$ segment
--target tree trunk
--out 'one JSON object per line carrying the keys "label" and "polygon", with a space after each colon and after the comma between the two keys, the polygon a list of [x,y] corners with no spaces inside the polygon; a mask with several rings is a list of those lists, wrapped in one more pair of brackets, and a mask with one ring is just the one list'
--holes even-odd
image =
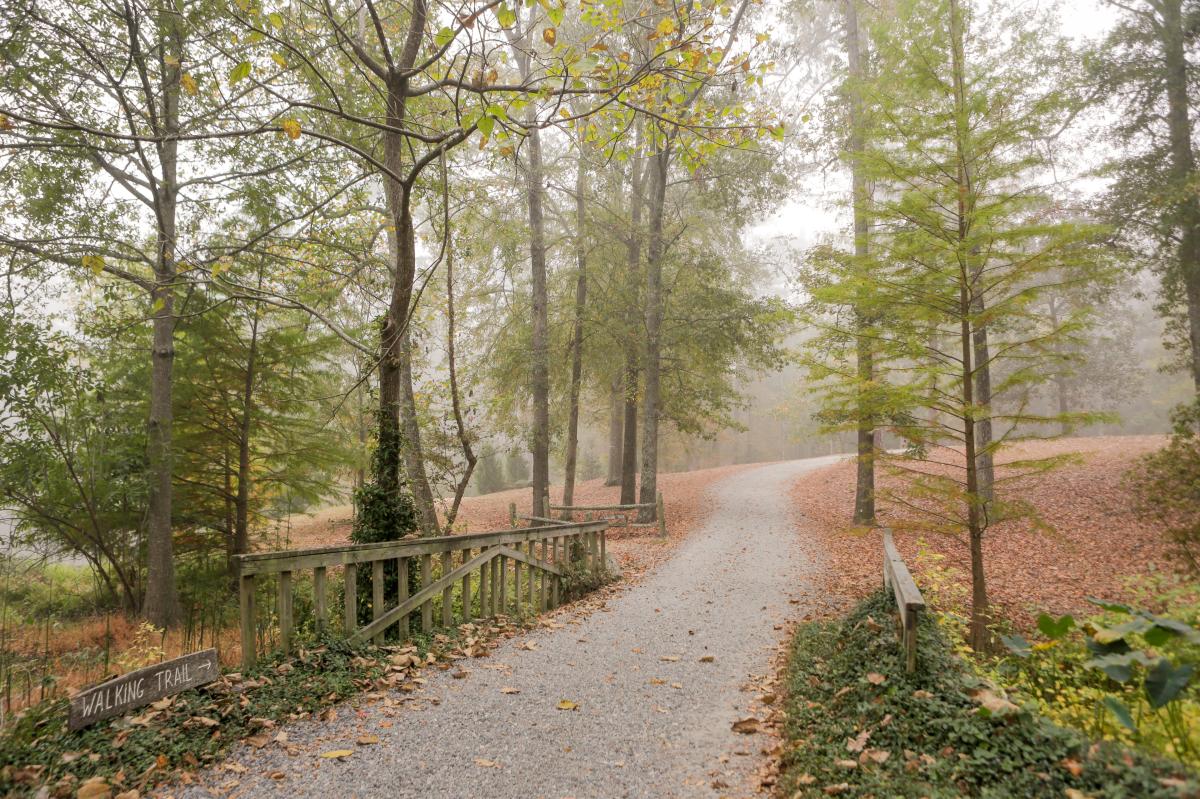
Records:
{"label": "tree trunk", "polygon": [[613,377],[610,389],[609,440],[608,473],[605,486],[620,486],[622,473],[623,415],[624,409],[622,387],[622,378],[620,374]]}
{"label": "tree trunk", "polygon": [[[961,387],[967,521],[971,562],[972,604],[969,628],[969,644],[979,653],[991,649],[990,616],[983,557],[982,542],[987,523],[977,443],[985,438],[976,429],[976,407],[981,403],[976,394],[978,375],[986,372],[973,359],[980,348],[979,331],[973,329],[973,319],[982,309],[982,294],[979,289],[979,270],[969,263],[976,255],[965,250],[974,210],[968,152],[969,123],[965,92],[965,71],[961,12],[957,0],[950,0],[950,26],[953,84],[955,99],[955,137],[958,187],[959,295],[960,337],[962,368]],[[990,380],[984,385],[990,397]],[[986,354],[986,337],[981,342]]]}
{"label": "tree trunk", "polygon": [[549,486],[549,376],[548,353],[548,310],[546,252],[543,212],[543,172],[540,131],[534,126],[528,133],[528,159],[526,183],[530,232],[530,256],[532,284],[531,390],[533,405],[533,429],[531,438],[532,468],[532,516],[547,517],[549,508],[544,507],[544,499]]}
{"label": "tree trunk", "polygon": [[406,325],[401,337],[400,348],[400,418],[403,434],[401,441],[407,479],[417,512],[422,534],[426,536],[435,536],[441,533],[434,498],[425,470],[418,411],[415,402],[412,366],[412,347],[409,329]]}
{"label": "tree trunk", "polygon": [[[991,405],[992,397],[990,367],[990,351],[986,326],[976,323],[973,327],[973,338],[975,373],[975,401],[980,410],[980,415],[975,424],[976,450],[979,463],[978,476],[980,497],[984,504],[984,512],[994,498],[994,457],[990,449],[993,439],[993,427],[991,417]],[[973,312],[977,318],[985,312],[983,298],[978,289],[980,275],[978,270],[972,280],[975,284]]]}
{"label": "tree trunk", "polygon": [[242,416],[239,427],[238,487],[235,505],[236,511],[234,541],[234,554],[243,554],[249,552],[249,534],[248,530],[249,498],[251,480],[250,469],[250,437],[252,424],[253,402],[256,368],[256,359],[258,346],[259,308],[255,303],[251,325],[242,401]]}
{"label": "tree trunk", "polygon": [[[629,293],[627,315],[628,333],[624,374],[624,412],[620,504],[633,504],[636,500],[637,442],[639,377],[637,344],[638,338],[637,332],[641,325],[637,311],[640,285],[639,280],[641,269],[641,226],[643,174],[641,165],[636,161],[630,161],[630,230],[627,246],[628,281]],[[636,139],[639,149],[643,139],[640,126]]]}
{"label": "tree trunk", "polygon": [[645,310],[645,328],[646,334],[642,412],[642,447],[639,504],[648,505],[639,511],[638,520],[643,523],[654,521],[656,512],[660,403],[661,354],[661,328],[663,313],[662,274],[665,245],[663,234],[666,186],[669,168],[669,149],[663,149],[651,157],[651,185],[647,255]]}
{"label": "tree trunk", "polygon": [[564,472],[563,505],[573,505],[578,449],[579,408],[582,370],[584,325],[587,286],[586,267],[586,239],[584,233],[586,220],[584,195],[586,171],[581,142],[581,150],[577,167],[576,184],[576,247],[577,273],[573,331],[571,372],[569,392],[569,409]]}
{"label": "tree trunk", "polygon": [[157,224],[157,252],[152,297],[152,360],[148,426],[148,509],[147,582],[143,613],[149,622],[160,628],[174,627],[180,620],[181,612],[175,578],[172,515],[172,482],[173,464],[172,441],[173,412],[172,408],[175,317],[173,313],[176,272],[176,231],[178,196],[177,172],[179,121],[179,98],[183,49],[182,20],[172,9],[162,13],[160,21],[164,30],[164,50],[174,58],[174,64],[164,64],[162,92],[162,124],[165,137],[157,147],[162,179],[155,193]]}
{"label": "tree trunk", "polygon": [[1189,111],[1188,65],[1185,47],[1185,35],[1181,0],[1164,0],[1161,4],[1162,22],[1161,26],[1167,97],[1167,116],[1171,157],[1172,189],[1181,195],[1179,211],[1180,242],[1178,256],[1179,272],[1185,288],[1190,346],[1190,368],[1196,392],[1200,395],[1200,202],[1196,190],[1196,164],[1192,141],[1193,132]]}
{"label": "tree trunk", "polygon": [[[859,268],[867,268],[866,261],[869,252],[868,187],[861,160],[865,147],[863,132],[862,105],[859,84],[864,78],[863,51],[858,22],[857,0],[843,0],[846,31],[845,41],[849,79],[851,83],[849,110],[850,135],[849,139],[855,255]],[[867,394],[874,376],[873,347],[867,331],[871,323],[861,311],[855,310],[857,374],[858,378],[856,487],[853,520],[854,524],[873,525],[875,521],[875,460],[874,421]]]}

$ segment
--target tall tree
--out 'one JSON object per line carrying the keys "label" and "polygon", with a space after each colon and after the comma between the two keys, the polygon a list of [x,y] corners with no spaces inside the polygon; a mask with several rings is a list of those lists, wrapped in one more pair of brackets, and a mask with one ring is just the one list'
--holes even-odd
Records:
{"label": "tall tree", "polygon": [[1122,236],[1140,251],[1146,243],[1154,250],[1163,285],[1160,307],[1169,320],[1172,344],[1179,350],[1181,365],[1191,376],[1200,394],[1200,191],[1200,174],[1197,170],[1196,109],[1194,99],[1200,92],[1200,58],[1197,51],[1200,7],[1194,0],[1138,0],[1132,3],[1113,3],[1120,13],[1119,23],[1090,58],[1102,96],[1109,97],[1119,113],[1111,130],[1124,152],[1107,167],[1115,181],[1109,193],[1107,207]]}

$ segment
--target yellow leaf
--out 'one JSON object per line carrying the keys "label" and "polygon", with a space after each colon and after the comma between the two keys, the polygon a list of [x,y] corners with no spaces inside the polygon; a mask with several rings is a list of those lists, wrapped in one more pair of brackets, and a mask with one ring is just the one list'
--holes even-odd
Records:
{"label": "yellow leaf", "polygon": [[181,77],[180,81],[182,86],[189,95],[197,95],[198,87],[196,81],[189,73],[184,73]]}
{"label": "yellow leaf", "polygon": [[281,121],[281,127],[290,140],[297,140],[301,134],[301,125],[297,120],[291,119],[286,119]]}
{"label": "yellow leaf", "polygon": [[542,33],[544,42],[548,45],[553,46],[556,41],[556,29],[553,27],[546,27]]}
{"label": "yellow leaf", "polygon": [[105,266],[105,260],[102,256],[96,255],[85,255],[82,259],[82,265],[93,272],[94,274],[99,275],[103,270]]}
{"label": "yellow leaf", "polygon": [[169,66],[173,67],[177,67],[180,65],[180,61],[176,57],[169,55],[165,55],[163,58],[164,63]]}
{"label": "yellow leaf", "polygon": [[319,757],[326,759],[340,759],[349,757],[353,754],[353,750],[345,749],[333,750],[322,753]]}
{"label": "yellow leaf", "polygon": [[669,17],[664,17],[659,23],[656,28],[656,33],[660,36],[668,36],[676,31],[676,27],[673,19]]}
{"label": "yellow leaf", "polygon": [[561,710],[577,710],[578,706],[576,703],[570,700],[564,699],[559,701],[556,707]]}
{"label": "yellow leaf", "polygon": [[274,52],[270,54],[272,59],[280,68],[287,68],[288,65],[286,60],[280,53]]}
{"label": "yellow leaf", "polygon": [[369,734],[368,735],[364,735],[358,738],[356,743],[361,746],[380,744],[380,739],[377,735]]}

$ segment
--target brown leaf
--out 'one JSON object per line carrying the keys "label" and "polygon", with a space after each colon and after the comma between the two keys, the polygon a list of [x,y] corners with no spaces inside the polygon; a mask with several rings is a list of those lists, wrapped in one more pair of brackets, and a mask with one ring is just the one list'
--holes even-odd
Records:
{"label": "brown leaf", "polygon": [[112,795],[110,787],[105,779],[101,777],[92,777],[81,784],[76,794],[76,799],[110,799]]}
{"label": "brown leaf", "polygon": [[355,743],[360,746],[379,744],[381,739],[376,735],[368,734],[359,737]]}
{"label": "brown leaf", "polygon": [[699,658],[699,663],[712,663],[715,659],[713,655],[705,655]]}
{"label": "brown leaf", "polygon": [[520,689],[512,686],[504,686],[499,690],[504,694],[509,694],[509,695],[521,693]]}
{"label": "brown leaf", "polygon": [[753,734],[759,731],[760,720],[755,717],[748,717],[734,722],[731,726],[732,731],[743,734]]}
{"label": "brown leaf", "polygon": [[856,737],[847,739],[846,748],[849,752],[858,753],[863,751],[870,736],[870,730],[862,730]]}
{"label": "brown leaf", "polygon": [[876,672],[869,672],[866,676],[867,681],[873,685],[882,685],[886,680],[886,676]]}

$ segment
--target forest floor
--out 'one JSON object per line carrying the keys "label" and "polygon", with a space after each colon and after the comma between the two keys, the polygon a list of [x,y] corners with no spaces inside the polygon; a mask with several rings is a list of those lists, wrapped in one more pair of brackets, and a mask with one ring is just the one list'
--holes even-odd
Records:
{"label": "forest floor", "polygon": [[[403,705],[368,696],[326,721],[302,720],[285,727],[287,747],[237,747],[228,763],[201,773],[194,784],[163,789],[163,796],[222,797],[233,773],[238,796],[397,797],[717,797],[752,795],[772,778],[763,770],[776,740],[771,736],[776,704],[773,661],[785,646],[786,621],[812,609],[805,599],[820,567],[816,555],[799,535],[787,490],[799,474],[835,461],[824,458],[667,477],[664,483],[669,520],[695,519],[690,534],[671,548],[653,544],[653,537],[618,539],[611,548],[634,567],[657,563],[631,584],[626,581],[598,602],[585,600],[545,616],[535,631],[505,641],[482,657],[459,660],[457,671],[431,671],[420,691],[403,696]],[[507,497],[493,496],[468,508],[487,527],[507,521]],[[586,488],[581,501],[603,501],[608,494]],[[685,506],[672,507],[690,490],[697,492]],[[377,745],[355,746],[365,735]]]}
{"label": "forest floor", "polygon": [[[1029,628],[1041,611],[1057,615],[1090,609],[1086,596],[1135,600],[1139,591],[1153,590],[1157,577],[1171,575],[1173,559],[1161,530],[1144,520],[1135,510],[1134,496],[1125,476],[1141,457],[1165,445],[1165,436],[1113,436],[1026,443],[1007,451],[999,462],[998,477],[1006,473],[1001,465],[1017,458],[1038,458],[1078,453],[1079,459],[1046,474],[1017,479],[1002,488],[1008,497],[1030,501],[1051,529],[1039,529],[1027,521],[1004,521],[992,527],[984,538],[985,566],[990,598],[1018,628]],[[791,488],[794,505],[819,535],[815,543],[827,561],[823,587],[846,607],[875,591],[881,580],[881,541],[877,532],[851,525],[855,478],[853,463],[846,462],[802,475]],[[881,502],[878,522],[895,527],[895,542],[923,589],[943,592],[941,600],[965,604],[969,596],[969,553],[965,538],[902,529],[912,519]],[[898,478],[882,477],[877,488],[882,491],[898,485]]]}
{"label": "forest floor", "polygon": [[[676,473],[663,473],[658,476],[658,488],[663,493],[669,540],[662,542],[653,528],[612,528],[607,535],[607,549],[616,559],[626,577],[635,577],[660,562],[670,550],[707,518],[712,509],[704,497],[710,486],[745,469],[759,467],[763,464],[743,464]],[[509,505],[515,502],[518,515],[530,513],[532,494],[528,487],[464,498],[454,525],[455,534],[500,530],[509,528]],[[335,545],[348,542],[352,524],[352,508],[348,504],[324,509],[310,515],[295,515],[289,520],[287,534],[278,539],[288,549]],[[617,504],[620,492],[619,486],[604,486],[603,478],[577,484],[573,502],[577,505]],[[561,485],[551,486],[551,501],[554,505],[562,500]]]}

